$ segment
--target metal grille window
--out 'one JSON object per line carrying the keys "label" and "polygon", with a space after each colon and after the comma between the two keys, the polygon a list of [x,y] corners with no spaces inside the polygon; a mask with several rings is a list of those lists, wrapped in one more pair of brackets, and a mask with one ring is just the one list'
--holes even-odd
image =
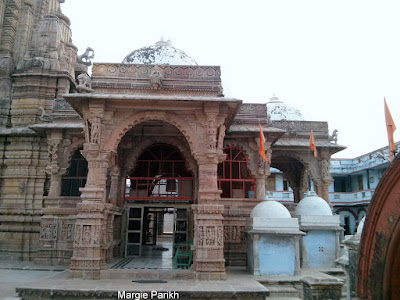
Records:
{"label": "metal grille window", "polygon": [[61,196],[80,196],[79,188],[85,186],[87,177],[88,169],[88,164],[86,160],[82,155],[78,149],[74,154],[71,160],[70,166],[66,175],[63,176],[62,181],[62,189]]}
{"label": "metal grille window", "polygon": [[221,198],[255,198],[255,180],[248,168],[247,162],[247,158],[245,154],[241,149],[233,147],[229,147],[224,149],[224,153],[227,154],[226,160],[218,165],[218,185],[222,192]]}
{"label": "metal grille window", "polygon": [[142,153],[137,161],[134,169],[127,178],[126,185],[125,200],[158,200],[162,201],[175,200],[193,201],[194,197],[194,191],[193,176],[191,172],[187,169],[185,161],[178,149],[172,146],[165,144],[156,144],[148,148]]}

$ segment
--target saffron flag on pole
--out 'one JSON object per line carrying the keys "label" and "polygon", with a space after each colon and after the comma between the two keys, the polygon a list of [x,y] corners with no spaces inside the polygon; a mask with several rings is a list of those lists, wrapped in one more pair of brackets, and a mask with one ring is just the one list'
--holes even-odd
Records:
{"label": "saffron flag on pole", "polygon": [[386,122],[386,127],[388,136],[389,148],[389,153],[390,161],[391,163],[393,158],[392,155],[392,151],[396,151],[396,144],[395,146],[393,135],[396,129],[396,127],[392,117],[389,109],[386,102],[386,100],[384,97],[385,120]]}
{"label": "saffron flag on pole", "polygon": [[264,145],[266,141],[260,124],[259,125],[259,130],[260,128],[259,137],[260,142],[259,145],[259,153],[260,155],[264,160],[267,164],[267,159],[264,148]]}
{"label": "saffron flag on pole", "polygon": [[316,159],[317,155],[317,150],[315,144],[315,140],[314,135],[312,130],[311,129],[310,136],[310,140],[309,142],[311,150],[315,151],[314,152],[314,156]]}

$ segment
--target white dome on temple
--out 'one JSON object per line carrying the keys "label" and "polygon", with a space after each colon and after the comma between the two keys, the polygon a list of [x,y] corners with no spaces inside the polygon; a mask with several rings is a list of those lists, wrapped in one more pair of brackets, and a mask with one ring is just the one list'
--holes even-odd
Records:
{"label": "white dome on temple", "polygon": [[295,210],[295,215],[300,216],[332,216],[332,211],[330,207],[326,201],[322,198],[318,197],[315,192],[308,192],[304,198],[299,202]]}
{"label": "white dome on temple", "polygon": [[280,203],[276,201],[270,196],[265,195],[264,201],[263,201],[255,206],[252,211],[250,217],[274,218],[291,218],[290,212],[288,210],[285,206]]}
{"label": "white dome on temple", "polygon": [[159,41],[154,45],[146,47],[141,48],[134,51],[127,55],[122,62],[124,64],[140,64],[163,65],[197,65],[197,62],[192,58],[182,51],[173,47],[172,46],[171,41]]}
{"label": "white dome on temple", "polygon": [[270,120],[273,121],[279,121],[283,120],[288,121],[304,121],[304,118],[299,110],[290,106],[290,105],[286,104],[280,100],[279,99],[279,98],[274,95],[267,104],[267,112]]}

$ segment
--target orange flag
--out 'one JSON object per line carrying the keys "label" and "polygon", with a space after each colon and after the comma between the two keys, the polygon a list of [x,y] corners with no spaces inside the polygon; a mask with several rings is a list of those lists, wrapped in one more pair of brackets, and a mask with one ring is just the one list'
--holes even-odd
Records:
{"label": "orange flag", "polygon": [[396,129],[396,127],[392,117],[389,109],[386,102],[386,100],[384,97],[385,120],[386,122],[387,133],[388,135],[389,149],[389,153],[390,161],[391,163],[393,158],[392,155],[392,151],[395,151],[396,149],[396,144],[395,146],[393,135]]}
{"label": "orange flag", "polygon": [[260,128],[259,137],[260,142],[259,147],[259,153],[260,155],[264,160],[267,164],[267,159],[264,148],[264,145],[266,141],[260,124],[259,125],[259,130]]}
{"label": "orange flag", "polygon": [[311,150],[315,151],[314,152],[314,156],[316,159],[317,155],[317,150],[315,144],[315,140],[314,135],[312,129],[310,135],[310,140],[309,142]]}

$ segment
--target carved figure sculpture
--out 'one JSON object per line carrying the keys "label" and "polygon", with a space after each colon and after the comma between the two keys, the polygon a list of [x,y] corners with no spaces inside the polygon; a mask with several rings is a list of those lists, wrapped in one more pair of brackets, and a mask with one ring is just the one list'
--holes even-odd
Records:
{"label": "carved figure sculpture", "polygon": [[82,73],[84,74],[80,74],[77,78],[78,80],[78,84],[77,89],[79,93],[91,93],[95,91],[91,88],[91,80],[90,76],[85,73]]}
{"label": "carved figure sculpture", "polygon": [[219,130],[217,146],[218,149],[221,150],[223,149],[223,143],[225,135],[225,130],[226,128],[224,124],[222,124],[219,128]]}
{"label": "carved figure sculpture", "polygon": [[77,62],[85,65],[90,66],[92,64],[91,59],[95,58],[94,57],[94,50],[92,48],[88,47],[82,55],[77,56]]}
{"label": "carved figure sculpture", "polygon": [[335,129],[332,134],[332,135],[329,136],[329,141],[334,141],[335,144],[337,144],[338,135],[338,131],[339,130]]}
{"label": "carved figure sculpture", "polygon": [[151,89],[156,90],[158,90],[162,88],[162,83],[163,75],[161,70],[157,68],[155,68],[150,75],[150,85]]}
{"label": "carved figure sculpture", "polygon": [[46,114],[44,109],[43,107],[39,107],[38,109],[41,114],[39,117],[39,120],[43,122],[53,122],[53,116],[50,114]]}
{"label": "carved figure sculpture", "polygon": [[99,143],[100,139],[100,130],[101,122],[99,117],[95,117],[91,125],[90,138],[90,142],[93,143]]}

